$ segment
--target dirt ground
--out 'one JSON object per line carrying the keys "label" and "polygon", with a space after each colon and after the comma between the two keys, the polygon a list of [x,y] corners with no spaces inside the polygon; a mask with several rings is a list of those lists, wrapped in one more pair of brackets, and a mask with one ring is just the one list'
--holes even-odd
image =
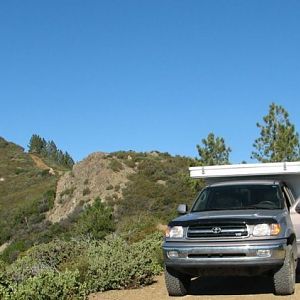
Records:
{"label": "dirt ground", "polygon": [[288,300],[293,300],[300,299],[300,274],[298,273],[296,288],[295,294],[290,296],[276,296],[273,294],[272,283],[268,278],[260,277],[215,277],[199,278],[193,281],[191,287],[187,296],[183,297],[169,297],[166,290],[163,276],[157,277],[152,285],[139,289],[131,290],[109,291],[103,293],[99,293],[90,296],[89,300],[166,300],[170,299],[195,300],[259,300],[279,300],[283,299]]}

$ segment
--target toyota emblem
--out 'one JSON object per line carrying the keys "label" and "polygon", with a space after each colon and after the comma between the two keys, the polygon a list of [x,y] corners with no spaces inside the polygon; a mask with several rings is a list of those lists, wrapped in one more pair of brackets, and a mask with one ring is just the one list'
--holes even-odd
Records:
{"label": "toyota emblem", "polygon": [[222,232],[222,229],[219,227],[214,227],[213,226],[212,231],[214,234],[218,234]]}

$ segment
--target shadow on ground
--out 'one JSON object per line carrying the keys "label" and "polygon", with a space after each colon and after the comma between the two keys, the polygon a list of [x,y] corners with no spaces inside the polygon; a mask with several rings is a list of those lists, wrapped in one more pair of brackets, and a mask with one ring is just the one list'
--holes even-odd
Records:
{"label": "shadow on ground", "polygon": [[224,277],[202,277],[193,280],[188,294],[193,295],[239,295],[256,294],[260,294],[273,293],[273,289],[272,282],[270,278],[264,277],[245,277],[228,276]]}
{"label": "shadow on ground", "polygon": [[[238,295],[273,294],[274,291],[273,286],[272,278],[264,277],[247,277],[229,276],[224,277],[202,277],[192,280],[191,286],[188,293],[190,295]],[[300,267],[297,272],[296,283],[300,283]]]}

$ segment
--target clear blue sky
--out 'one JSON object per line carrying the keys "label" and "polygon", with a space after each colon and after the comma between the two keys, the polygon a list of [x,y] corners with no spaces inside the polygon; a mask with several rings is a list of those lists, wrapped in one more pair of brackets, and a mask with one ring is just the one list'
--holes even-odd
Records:
{"label": "clear blue sky", "polygon": [[300,1],[269,1],[211,0],[205,1],[147,0],[91,1],[78,0],[34,1],[0,1],[0,102],[1,106],[0,136],[26,147],[31,134],[36,133],[48,139],[53,139],[59,147],[70,152],[76,160],[80,160],[92,152],[126,150],[146,151],[157,150],[174,154],[197,156],[196,144],[210,132],[223,137],[232,150],[231,158],[232,162],[250,161],[253,140],[260,134],[255,124],[267,113],[269,104],[273,101],[284,106],[290,114],[291,120],[300,131]]}

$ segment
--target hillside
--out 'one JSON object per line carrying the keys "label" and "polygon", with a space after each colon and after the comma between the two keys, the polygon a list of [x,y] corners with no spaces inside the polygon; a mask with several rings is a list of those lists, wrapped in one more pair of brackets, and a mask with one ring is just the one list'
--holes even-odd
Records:
{"label": "hillside", "polygon": [[[15,254],[27,247],[21,237],[36,230],[36,226],[45,218],[45,213],[53,204],[57,178],[54,174],[54,170],[50,168],[46,168],[46,164],[38,165],[31,155],[25,152],[23,148],[0,137],[0,245],[5,242],[18,240],[17,250]],[[35,160],[40,160],[37,156]]]}
{"label": "hillside", "polygon": [[88,294],[106,290],[144,286],[153,282],[153,277],[162,271],[161,242],[161,231],[170,219],[176,215],[176,206],[183,201],[190,204],[200,186],[189,178],[188,167],[195,164],[195,160],[185,157],[175,156],[155,151],[143,153],[121,151],[113,153],[96,152],[73,166],[72,170],[57,168],[53,163],[37,153],[26,153],[22,147],[1,138],[0,143],[0,231],[1,236],[0,255],[0,298],[17,299],[24,295],[29,298],[38,291],[48,299],[56,290],[62,299],[85,299]]}
{"label": "hillside", "polygon": [[70,216],[79,212],[88,204],[92,204],[96,198],[100,198],[100,200],[113,208],[115,217],[119,224],[129,218],[129,224],[132,216],[151,218],[156,223],[165,223],[176,214],[175,210],[177,205],[182,202],[186,202],[191,203],[197,189],[196,183],[189,178],[188,171],[188,167],[196,162],[192,159],[178,156],[174,157],[166,153],[153,152],[143,153],[121,151],[113,153],[103,153],[99,152],[91,154],[85,159],[75,165],[71,171],[64,174],[58,181],[55,201],[54,206],[47,214],[47,219],[53,223],[62,221]]}
{"label": "hillside", "polygon": [[56,196],[53,209],[47,213],[47,219],[54,223],[66,218],[73,213],[75,209],[87,203],[91,204],[98,197],[104,200],[104,201],[110,198],[122,199],[122,190],[128,181],[128,175],[132,174],[135,172],[134,168],[129,167],[118,160],[110,157],[109,154],[98,152],[90,155],[82,161],[74,165],[72,171],[65,173],[59,180],[57,185]]}
{"label": "hillside", "polygon": [[155,151],[147,153],[127,152],[123,151],[112,153],[95,152],[73,166],[72,170],[62,169],[37,154],[26,153],[22,147],[0,138],[0,244],[2,252],[8,246],[2,255],[6,261],[12,261],[23,251],[35,244],[48,242],[57,237],[73,237],[77,235],[80,222],[84,222],[81,217],[86,210],[97,199],[112,209],[116,231],[134,241],[142,239],[147,234],[155,231],[156,227],[166,223],[176,215],[176,206],[182,202],[191,203],[199,186],[188,177],[188,167],[196,162],[190,158],[171,155]]}

